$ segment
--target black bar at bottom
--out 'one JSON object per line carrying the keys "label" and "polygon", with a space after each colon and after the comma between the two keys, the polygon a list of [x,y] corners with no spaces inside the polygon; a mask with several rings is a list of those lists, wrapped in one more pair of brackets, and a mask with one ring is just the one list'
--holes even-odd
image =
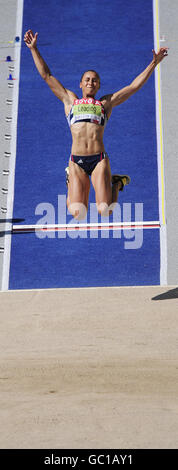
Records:
{"label": "black bar at bottom", "polygon": [[[99,468],[103,469],[103,464],[107,468],[117,468],[121,465],[141,467],[143,469],[146,467],[151,469],[154,465],[159,465],[159,467],[169,465],[170,469],[173,464],[177,464],[178,460],[178,449],[172,449],[123,449],[59,449],[24,449],[20,450],[12,449],[0,449],[0,454],[1,468],[6,468],[5,465],[11,468],[27,468],[33,468],[33,466],[38,469],[47,469],[52,466],[68,467],[76,469],[85,469],[86,466],[92,469]],[[4,463],[4,467],[2,467],[2,462]]]}

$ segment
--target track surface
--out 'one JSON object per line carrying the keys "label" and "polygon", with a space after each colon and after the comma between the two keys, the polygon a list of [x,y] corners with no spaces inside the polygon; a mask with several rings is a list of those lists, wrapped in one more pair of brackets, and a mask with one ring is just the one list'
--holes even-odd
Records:
{"label": "track surface", "polygon": [[[147,65],[152,60],[153,36],[153,15],[151,1],[144,5],[144,14],[141,0],[133,2],[112,1],[112,9],[107,1],[102,2],[102,8],[92,0],[87,7],[82,1],[78,0],[71,6],[70,0],[60,4],[56,0],[49,4],[40,1],[32,5],[30,0],[24,0],[23,32],[30,27],[39,33],[39,49],[56,77],[68,88],[78,93],[81,73],[88,68],[94,68],[100,73],[102,86],[98,98],[104,94],[115,91],[131,82]],[[140,285],[155,285],[160,283],[160,251],[159,230],[146,230],[144,234],[142,246],[136,250],[130,242],[130,249],[126,249],[124,241],[128,241],[129,233],[122,234],[121,239],[114,239],[111,231],[108,238],[102,238],[100,233],[97,239],[91,239],[89,235],[84,239],[78,237],[74,240],[68,236],[64,239],[52,238],[38,239],[34,234],[13,235],[12,242],[10,280],[10,289],[33,288]],[[23,224],[36,223],[42,216],[35,216],[35,210],[40,203],[49,203],[54,208],[55,222],[58,223],[58,194],[65,196],[66,192],[64,170],[70,154],[71,138],[64,114],[62,105],[44,84],[35,69],[28,49],[23,45],[21,59],[21,69],[17,156],[15,186],[14,219],[22,219]],[[123,205],[127,203],[131,204],[132,218],[135,219],[135,203],[143,204],[143,220],[159,220],[158,207],[158,183],[156,138],[154,77],[153,75],[143,89],[126,103],[115,109],[106,129],[105,146],[110,156],[112,172],[129,173],[133,182],[120,196],[119,200],[123,217]],[[90,202],[94,202],[94,194],[91,189]],[[67,222],[71,221],[71,216],[67,215]],[[136,236],[133,232],[133,243]]]}

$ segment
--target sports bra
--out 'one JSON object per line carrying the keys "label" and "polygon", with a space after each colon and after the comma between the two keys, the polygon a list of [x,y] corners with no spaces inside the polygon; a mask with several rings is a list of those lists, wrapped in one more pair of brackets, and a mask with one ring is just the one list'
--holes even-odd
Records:
{"label": "sports bra", "polygon": [[92,98],[84,98],[80,99],[75,99],[69,114],[67,117],[67,120],[70,128],[73,124],[80,122],[89,122],[97,124],[103,126],[105,126],[108,120],[106,112],[101,102]]}

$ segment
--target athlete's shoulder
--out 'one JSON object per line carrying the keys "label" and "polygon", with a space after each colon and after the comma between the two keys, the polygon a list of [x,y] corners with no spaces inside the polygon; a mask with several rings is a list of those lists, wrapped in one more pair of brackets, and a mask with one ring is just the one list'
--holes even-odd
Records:
{"label": "athlete's shoulder", "polygon": [[111,102],[112,94],[108,94],[103,96],[98,100],[104,105],[109,104]]}
{"label": "athlete's shoulder", "polygon": [[78,97],[73,91],[66,89],[67,94],[68,98],[68,100],[67,100],[69,105],[73,105],[75,99],[78,99]]}
{"label": "athlete's shoulder", "polygon": [[102,104],[107,114],[108,118],[110,117],[112,110],[112,106],[111,99],[112,95],[110,94],[102,96],[99,100]]}
{"label": "athlete's shoulder", "polygon": [[77,101],[78,97],[73,91],[66,89],[67,94],[68,98],[64,103],[65,114],[68,115],[76,99]]}

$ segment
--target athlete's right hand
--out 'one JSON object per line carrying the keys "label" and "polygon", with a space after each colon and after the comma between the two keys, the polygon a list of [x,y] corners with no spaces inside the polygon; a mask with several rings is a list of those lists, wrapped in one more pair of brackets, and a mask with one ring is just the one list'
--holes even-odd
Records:
{"label": "athlete's right hand", "polygon": [[35,47],[36,47],[37,41],[38,33],[33,34],[32,30],[28,30],[25,34],[24,37],[24,41],[29,49],[31,49]]}

